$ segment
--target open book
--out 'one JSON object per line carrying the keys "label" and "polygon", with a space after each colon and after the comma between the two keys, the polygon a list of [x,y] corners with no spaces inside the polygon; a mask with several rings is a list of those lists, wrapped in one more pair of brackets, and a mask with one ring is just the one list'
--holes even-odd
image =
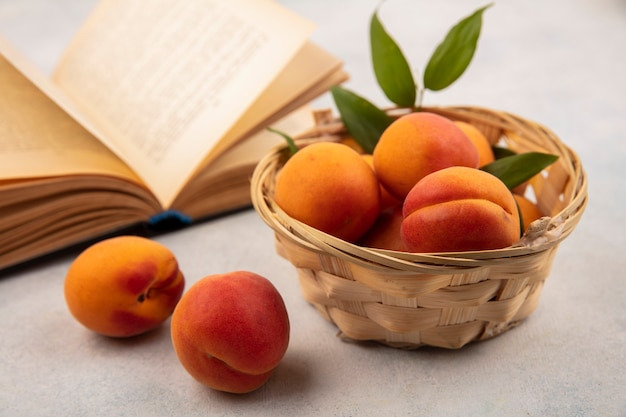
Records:
{"label": "open book", "polygon": [[151,224],[173,215],[185,224],[250,205],[249,177],[259,159],[284,139],[266,130],[267,125],[294,135],[313,126],[312,117],[305,104],[347,78],[339,60],[309,41],[313,25],[271,0],[187,0],[182,2],[126,0],[102,0],[68,45],[51,78],[38,71],[4,41],[0,43],[0,269],[82,242],[142,223]]}

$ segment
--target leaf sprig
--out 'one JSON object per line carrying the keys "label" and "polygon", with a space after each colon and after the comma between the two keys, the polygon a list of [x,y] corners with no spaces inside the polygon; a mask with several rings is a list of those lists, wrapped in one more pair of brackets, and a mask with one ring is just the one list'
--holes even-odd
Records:
{"label": "leaf sprig", "polygon": [[[380,21],[377,9],[373,14],[370,21],[370,42],[373,70],[380,88],[388,99],[398,107],[420,111],[425,90],[439,91],[450,86],[465,72],[474,57],[482,28],[482,19],[484,12],[494,4],[490,3],[478,9],[455,24],[434,51],[427,62],[421,85],[416,82],[410,66],[401,49]],[[376,145],[381,134],[394,120],[386,112],[358,94],[341,86],[333,86],[330,91],[343,123],[350,134],[366,153],[371,153]],[[537,174],[556,160],[558,156],[536,152],[517,154],[507,149],[502,148],[493,154],[499,159],[481,168],[501,179],[509,188],[513,188]]]}
{"label": "leaf sprig", "polygon": [[[448,87],[460,77],[469,65],[475,53],[482,26],[482,14],[492,4],[488,4],[463,19],[451,28],[444,40],[438,45],[428,61],[421,86],[415,80],[408,61],[399,46],[380,21],[377,9],[373,14],[370,21],[370,43],[372,63],[377,82],[387,98],[396,106],[418,110],[421,106],[424,90],[438,91]],[[354,138],[367,152],[379,137],[372,138],[374,134],[358,127],[366,119],[374,132],[382,132],[393,120],[380,114],[385,112],[361,96],[340,86],[335,86],[330,89],[335,103],[346,128]]]}
{"label": "leaf sprig", "polygon": [[445,38],[438,46],[429,60],[424,73],[424,84],[425,88],[433,91],[438,91],[447,87],[457,80],[465,71],[469,65],[475,53],[482,26],[482,16],[485,10],[493,4],[488,4],[462,20],[451,29]]}

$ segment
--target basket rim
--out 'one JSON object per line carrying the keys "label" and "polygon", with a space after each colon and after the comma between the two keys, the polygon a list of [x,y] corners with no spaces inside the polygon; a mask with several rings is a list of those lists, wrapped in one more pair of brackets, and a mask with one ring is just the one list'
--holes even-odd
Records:
{"label": "basket rim", "polygon": [[[492,115],[501,116],[516,128],[516,134],[521,135],[529,128],[542,130],[559,151],[559,159],[564,161],[572,176],[573,188],[570,199],[561,211],[551,217],[547,216],[533,222],[529,228],[518,242],[509,247],[492,250],[436,253],[416,253],[395,251],[366,247],[345,241],[311,227],[290,217],[276,205],[268,194],[267,180],[280,168],[287,146],[279,145],[267,154],[256,166],[251,179],[251,194],[253,206],[264,222],[278,234],[316,252],[331,254],[371,268],[377,268],[418,272],[458,269],[476,268],[500,262],[508,263],[542,253],[563,241],[573,230],[579,221],[588,201],[586,173],[575,152],[561,141],[554,133],[541,124],[524,119],[511,113],[478,107],[462,106],[443,106],[439,107],[423,107],[421,111],[431,111],[457,119],[474,119],[477,114],[481,122],[493,124]],[[341,121],[326,110],[321,115],[315,128],[298,137],[295,141],[301,146],[319,140],[330,140],[346,130]],[[503,123],[495,124],[505,132],[512,130]],[[402,112],[408,109],[391,108],[389,112]]]}

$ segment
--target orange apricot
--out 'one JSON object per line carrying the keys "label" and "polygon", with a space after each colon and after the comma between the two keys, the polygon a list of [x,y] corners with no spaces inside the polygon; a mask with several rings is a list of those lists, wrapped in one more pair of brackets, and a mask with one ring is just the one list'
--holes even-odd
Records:
{"label": "orange apricot", "polygon": [[288,347],[290,332],[289,316],[281,295],[270,280],[253,272],[241,270],[207,276],[197,281],[181,299],[173,313],[171,323],[171,340],[178,359],[188,373],[199,382],[216,390],[234,393],[246,393],[260,388],[271,376],[283,357]]}
{"label": "orange apricot", "polygon": [[525,197],[519,194],[513,193],[513,195],[517,203],[519,210],[522,222],[524,231],[527,230],[529,225],[534,221],[542,217],[543,213],[539,209],[536,204],[535,204]]}
{"label": "orange apricot", "polygon": [[328,142],[318,142],[300,149],[287,161],[277,176],[274,192],[274,201],[287,215],[308,225],[338,238],[353,242],[359,239],[374,223],[380,210],[380,188],[378,180],[374,172],[360,154],[344,144]]}
{"label": "orange apricot", "polygon": [[493,175],[481,170],[464,167],[450,167],[430,174],[417,183],[408,195],[403,206],[403,221],[401,227],[401,236],[408,250],[415,252],[449,252],[498,249],[509,246],[520,238],[520,226],[519,215],[513,195],[503,182]]}
{"label": "orange apricot", "polygon": [[466,135],[472,142],[477,149],[479,156],[479,167],[485,166],[495,160],[493,150],[490,143],[481,131],[473,125],[462,121],[453,121]]}
{"label": "orange apricot", "polygon": [[341,139],[340,142],[341,143],[348,146],[356,151],[360,154],[364,154],[364,151],[362,147],[354,138],[350,136],[346,136]]}
{"label": "orange apricot", "polygon": [[429,112],[415,112],[399,117],[382,134],[373,152],[375,170],[383,186],[396,197],[402,200],[419,180],[429,174],[438,170],[452,166],[463,166],[477,168],[479,161],[478,151],[469,138],[448,118]]}
{"label": "orange apricot", "polygon": [[372,227],[359,242],[359,245],[372,248],[400,251],[405,251],[407,250],[400,232],[403,219],[402,212],[402,204],[398,206],[381,211],[380,215]]}
{"label": "orange apricot", "polygon": [[170,317],[184,290],[185,281],[176,259],[172,252],[162,244],[140,236],[120,236],[106,239],[92,245],[79,254],[67,271],[64,286],[64,294],[69,311],[75,319],[87,328],[99,334],[114,337],[128,337],[146,332],[158,326]]}
{"label": "orange apricot", "polygon": [[[384,186],[380,183],[380,210],[382,211],[402,204],[402,201],[397,198],[386,190]],[[373,161],[373,155],[369,154],[362,154],[362,157],[375,172]]]}

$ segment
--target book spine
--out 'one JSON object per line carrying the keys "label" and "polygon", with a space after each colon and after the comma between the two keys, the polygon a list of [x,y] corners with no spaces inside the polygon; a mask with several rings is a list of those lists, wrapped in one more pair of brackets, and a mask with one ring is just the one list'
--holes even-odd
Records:
{"label": "book spine", "polygon": [[192,222],[192,218],[178,211],[174,210],[166,210],[151,217],[148,221],[148,226],[152,227],[156,227],[168,223],[178,223],[184,225],[190,225]]}

